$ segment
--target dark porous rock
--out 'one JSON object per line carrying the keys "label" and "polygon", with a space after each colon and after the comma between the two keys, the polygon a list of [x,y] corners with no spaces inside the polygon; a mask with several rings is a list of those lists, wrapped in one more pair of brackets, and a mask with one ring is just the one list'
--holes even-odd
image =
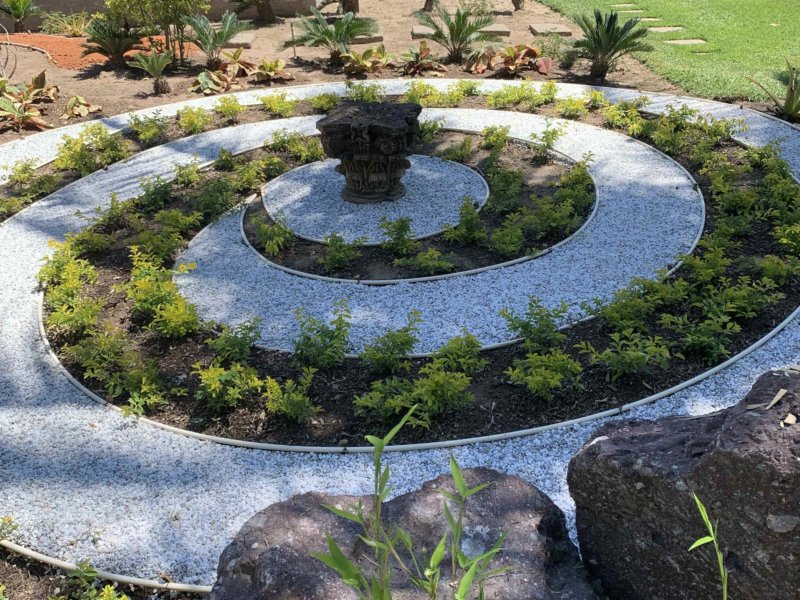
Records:
{"label": "dark porous rock", "polygon": [[[358,595],[341,582],[333,571],[311,556],[311,552],[327,552],[325,534],[329,532],[345,553],[363,566],[371,552],[357,537],[361,531],[359,525],[334,515],[322,506],[329,503],[341,508],[356,506],[359,501],[367,508],[371,505],[371,497],[328,496],[311,493],[297,496],[261,511],[247,522],[220,557],[217,579],[210,600],[357,600]],[[485,482],[491,485],[468,500],[462,548],[467,555],[475,556],[490,549],[503,532],[508,532],[503,551],[492,564],[493,568],[509,567],[509,571],[486,581],[486,600],[590,600],[595,598],[575,548],[568,538],[563,514],[550,499],[524,480],[488,469],[464,469],[464,477],[471,487]],[[429,555],[446,530],[441,490],[454,491],[452,478],[447,474],[424,484],[421,490],[397,497],[384,505],[385,523],[399,523],[411,536],[417,548],[425,548]],[[398,600],[424,600],[428,596],[415,590],[401,572],[395,570],[393,599]],[[450,598],[452,593],[449,578],[450,555],[445,556],[440,598]]]}
{"label": "dark porous rock", "polygon": [[[719,520],[718,533],[729,573],[730,597],[751,600],[797,600],[800,596],[800,424],[791,425],[792,415],[800,418],[800,370],[789,369],[763,374],[743,401],[734,407],[702,417],[671,417],[652,421],[638,420],[616,421],[603,426],[571,462],[568,475],[569,488],[576,504],[577,529],[582,555],[590,572],[597,577],[610,597],[628,600],[708,600],[721,598],[718,569],[712,544],[687,552],[693,542],[707,533],[692,496],[693,491],[704,502],[712,520]],[[783,389],[782,399],[767,411],[767,407]]]}

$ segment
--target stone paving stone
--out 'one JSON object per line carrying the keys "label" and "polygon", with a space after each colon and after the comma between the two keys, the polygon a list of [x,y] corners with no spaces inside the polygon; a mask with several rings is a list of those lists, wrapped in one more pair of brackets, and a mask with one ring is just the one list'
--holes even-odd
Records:
{"label": "stone paving stone", "polygon": [[707,42],[701,39],[681,39],[677,40],[665,40],[664,43],[674,45],[693,45],[706,44]]}
{"label": "stone paving stone", "polygon": [[658,27],[649,27],[647,31],[658,33],[662,33],[673,32],[678,31],[686,29],[681,26],[664,26]]}
{"label": "stone paving stone", "polygon": [[573,34],[569,28],[559,23],[534,23],[529,25],[529,29],[533,35],[542,35],[557,34],[566,37],[571,37]]}
{"label": "stone paving stone", "polygon": [[240,48],[251,49],[255,40],[255,33],[250,31],[244,31],[233,37],[229,42],[225,44],[224,48]]}

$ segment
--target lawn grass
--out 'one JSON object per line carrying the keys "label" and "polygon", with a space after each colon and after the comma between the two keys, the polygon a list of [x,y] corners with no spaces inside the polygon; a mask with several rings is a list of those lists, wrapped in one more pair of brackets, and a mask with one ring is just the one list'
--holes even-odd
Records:
{"label": "lawn grass", "polygon": [[[685,30],[668,33],[652,33],[647,37],[654,51],[635,55],[657,73],[678,85],[692,95],[727,100],[743,99],[766,100],[766,95],[745,77],[753,77],[782,98],[785,89],[786,57],[795,65],[800,65],[800,0],[538,0],[570,17],[590,13],[595,8],[610,10],[613,4],[629,3],[644,11],[628,17],[660,17],[660,21],[642,24],[646,26],[684,26]],[[663,40],[697,38],[705,40],[706,44],[686,46],[664,45]]]}

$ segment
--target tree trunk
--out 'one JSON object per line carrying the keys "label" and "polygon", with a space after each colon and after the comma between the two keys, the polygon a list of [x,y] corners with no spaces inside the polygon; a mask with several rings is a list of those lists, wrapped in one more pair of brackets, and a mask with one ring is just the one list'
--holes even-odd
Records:
{"label": "tree trunk", "polygon": [[424,6],[422,10],[425,12],[432,12],[434,9],[435,0],[425,0],[425,2]]}
{"label": "tree trunk", "polygon": [[17,33],[23,33],[24,31],[24,24],[23,20],[15,20],[14,23],[14,32]]}
{"label": "tree trunk", "polygon": [[257,6],[257,10],[259,18],[262,22],[267,23],[274,23],[278,21],[271,5],[271,0],[262,0]]}
{"label": "tree trunk", "polygon": [[341,0],[340,5],[343,13],[351,12],[355,14],[359,12],[360,8],[359,4],[359,0]]}

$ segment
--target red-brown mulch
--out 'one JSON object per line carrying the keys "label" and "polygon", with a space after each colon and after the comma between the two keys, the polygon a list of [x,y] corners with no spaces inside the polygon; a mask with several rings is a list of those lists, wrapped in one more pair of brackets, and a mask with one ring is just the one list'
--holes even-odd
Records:
{"label": "red-brown mulch", "polygon": [[[47,52],[50,56],[53,63],[59,67],[74,70],[81,70],[94,64],[101,64],[106,62],[106,58],[98,54],[82,57],[84,38],[74,38],[51,35],[31,33],[16,33],[9,36],[11,42],[23,46],[32,47]],[[191,54],[198,50],[191,45],[187,45],[187,53]],[[148,46],[147,40],[143,40],[143,45]]]}

